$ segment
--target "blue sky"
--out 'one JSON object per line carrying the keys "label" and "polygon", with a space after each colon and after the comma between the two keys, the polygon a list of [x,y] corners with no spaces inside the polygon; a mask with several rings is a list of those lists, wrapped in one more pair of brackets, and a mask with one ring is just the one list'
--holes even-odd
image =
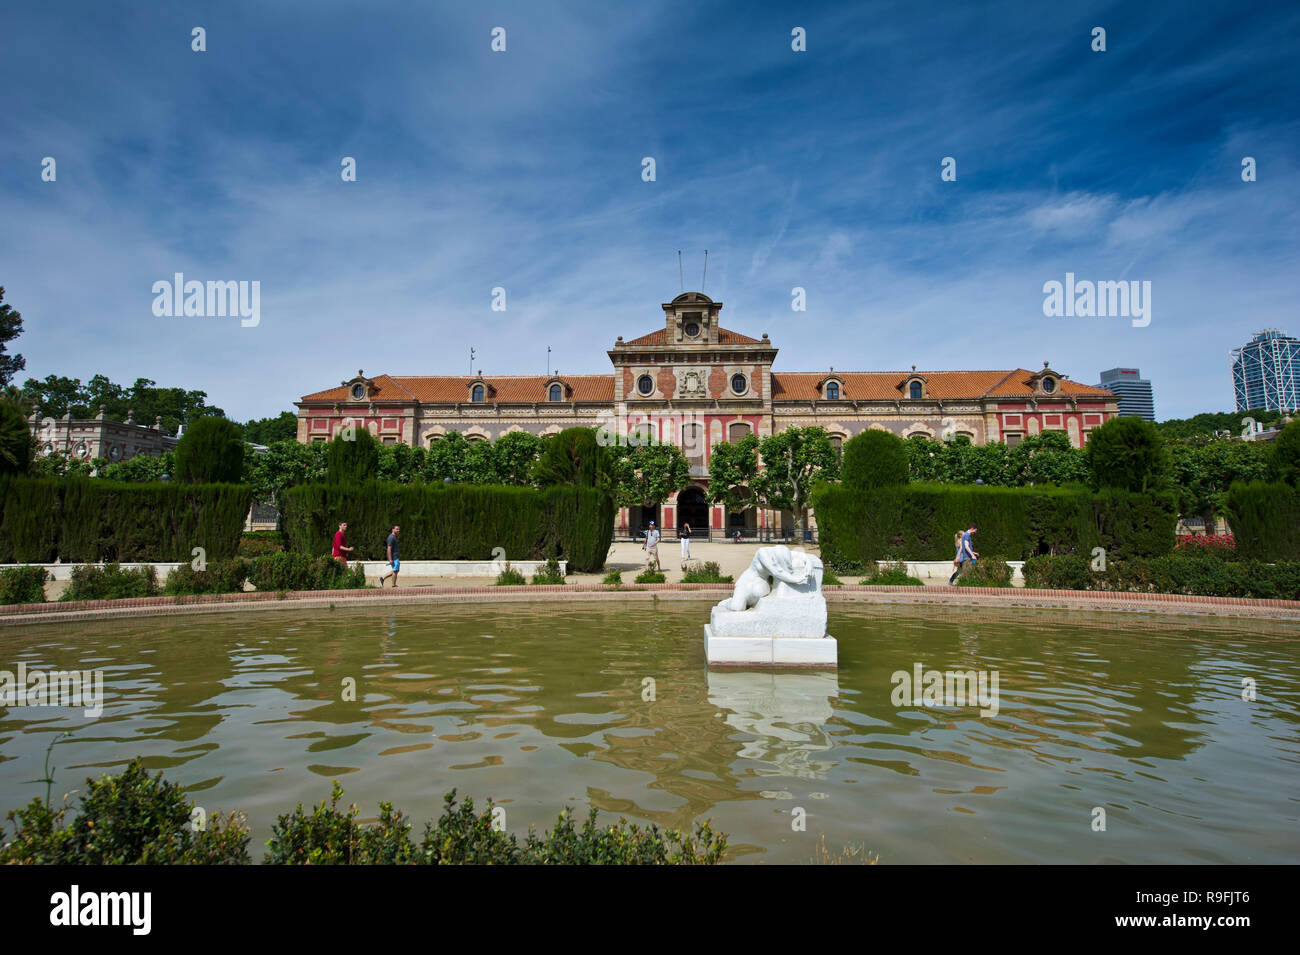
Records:
{"label": "blue sky", "polygon": [[[1105,367],[1136,366],[1153,381],[1159,419],[1233,407],[1228,352],[1265,326],[1300,334],[1300,69],[1300,7],[1292,3],[878,3],[808,4],[281,2],[94,2],[6,3],[0,21],[0,286],[24,317],[27,372],[199,387],[236,419],[271,415],[354,374],[465,374],[473,363],[487,374],[544,373],[547,346],[562,373],[608,372],[607,348],[662,324],[660,304],[680,291],[676,250],[684,250],[687,289],[699,287],[704,248],[709,250],[706,293],[724,302],[724,326],[774,339],[778,371],[1052,367],[1090,384]],[[1123,318],[1045,318],[1042,285],[1070,271],[1081,279],[1152,281],[1152,323],[1140,329]],[[152,284],[178,272],[190,279],[260,281],[261,322],[252,329],[231,318],[155,317]],[[341,181],[342,157],[357,159],[357,182]],[[792,287],[807,289],[807,312],[791,311]],[[957,159],[957,181],[939,180],[944,156]],[[207,52],[191,51],[192,27],[205,28]],[[791,51],[792,28],[806,29],[807,52]],[[1256,158],[1257,182],[1241,181],[1244,156]],[[57,181],[41,181],[43,157],[56,158]],[[506,28],[506,52],[491,51],[491,30]],[[1091,30],[1105,27],[1107,52],[1093,52]],[[656,182],[641,180],[644,156],[656,158]],[[506,288],[506,312],[490,309],[495,286]]]}

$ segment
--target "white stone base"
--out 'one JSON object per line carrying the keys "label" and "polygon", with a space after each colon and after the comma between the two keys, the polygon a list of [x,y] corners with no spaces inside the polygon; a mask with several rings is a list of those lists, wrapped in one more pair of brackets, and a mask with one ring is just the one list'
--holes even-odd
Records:
{"label": "white stone base", "polygon": [[768,667],[837,668],[837,641],[831,636],[805,637],[716,636],[707,623],[704,627],[706,658],[708,666]]}

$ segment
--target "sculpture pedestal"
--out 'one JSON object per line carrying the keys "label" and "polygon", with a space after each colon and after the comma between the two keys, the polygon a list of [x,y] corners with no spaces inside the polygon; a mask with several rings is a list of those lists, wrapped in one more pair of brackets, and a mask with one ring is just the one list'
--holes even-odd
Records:
{"label": "sculpture pedestal", "polygon": [[711,625],[704,626],[706,658],[708,666],[837,668],[837,641],[828,635],[818,637],[762,636],[718,636]]}

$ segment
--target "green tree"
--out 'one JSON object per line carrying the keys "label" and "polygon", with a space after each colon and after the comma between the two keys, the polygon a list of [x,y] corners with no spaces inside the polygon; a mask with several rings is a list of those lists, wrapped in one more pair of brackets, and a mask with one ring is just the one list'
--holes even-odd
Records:
{"label": "green tree", "polygon": [[377,475],[379,480],[410,484],[415,483],[424,483],[424,473],[426,453],[425,449],[402,443],[388,445],[382,444],[377,448],[379,452],[377,470]]}
{"label": "green tree", "polygon": [[802,538],[805,513],[812,490],[818,482],[835,479],[838,475],[838,460],[826,430],[818,426],[787,429],[763,439],[759,445],[762,468],[755,480],[754,492],[768,507],[793,510],[796,534]]}
{"label": "green tree", "polygon": [[0,285],[0,386],[9,384],[16,374],[26,367],[25,359],[21,354],[7,355],[7,345],[21,334],[23,330],[21,314],[3,301],[5,288]]}
{"label": "green tree", "polygon": [[297,415],[291,411],[283,411],[278,416],[251,420],[243,425],[244,439],[252,443],[263,445],[268,447],[276,442],[296,439],[298,428]]}
{"label": "green tree", "polygon": [[1113,487],[1135,492],[1145,492],[1162,488],[1168,477],[1169,455],[1164,441],[1151,423],[1137,417],[1115,417],[1093,431],[1086,447],[1088,464],[1095,487]]}
{"label": "green tree", "polygon": [[70,412],[74,418],[89,418],[89,393],[79,380],[50,374],[43,380],[28,378],[22,389],[32,402],[39,419],[50,418],[60,418]]}
{"label": "green tree", "polygon": [[610,451],[616,503],[620,506],[658,506],[690,483],[690,464],[682,451],[672,444],[661,443],[650,445],[629,446],[625,444]]}
{"label": "green tree", "polygon": [[1281,412],[1264,409],[1250,409],[1252,410],[1215,413],[1201,413],[1187,419],[1172,419],[1155,424],[1157,429],[1165,438],[1182,439],[1197,437],[1240,436],[1246,426],[1245,418],[1249,418],[1267,428],[1276,424],[1281,416]]}
{"label": "green tree", "polygon": [[137,455],[127,460],[106,465],[98,470],[98,474],[105,479],[130,483],[149,483],[161,481],[164,475],[173,476],[176,472],[175,451],[168,451],[158,456],[146,455]]}
{"label": "green tree", "polygon": [[738,511],[753,506],[755,499],[753,487],[759,471],[758,439],[751,431],[735,443],[720,443],[711,447],[709,461],[709,485],[706,497],[710,502],[724,505],[730,511]]}
{"label": "green tree", "polygon": [[35,440],[21,406],[5,401],[0,403],[0,475],[21,475],[29,472],[36,451]]}
{"label": "green tree", "polygon": [[287,439],[270,445],[267,451],[250,455],[248,482],[253,487],[254,501],[278,507],[282,492],[297,485],[324,481],[326,474],[326,454],[328,446],[325,442],[304,444]]}
{"label": "green tree", "polygon": [[870,490],[874,488],[906,484],[909,480],[909,456],[904,441],[891,432],[877,429],[870,429],[851,438],[843,446],[840,474],[842,483],[847,487],[860,491]]}
{"label": "green tree", "polygon": [[519,486],[529,486],[532,482],[533,470],[541,452],[542,440],[530,432],[517,431],[502,435],[495,443],[497,469],[500,483]]}
{"label": "green tree", "polygon": [[186,429],[175,450],[176,480],[187,483],[239,482],[242,477],[245,448],[238,426],[223,418],[200,418]]}
{"label": "green tree", "polygon": [[1284,427],[1273,442],[1271,458],[1271,469],[1276,480],[1282,481],[1296,487],[1300,487],[1300,419],[1292,421]]}
{"label": "green tree", "polygon": [[364,427],[350,426],[340,432],[328,445],[326,456],[326,481],[331,484],[358,484],[378,477],[379,444],[371,433]]}
{"label": "green tree", "polygon": [[534,471],[534,480],[539,486],[566,485],[601,487],[612,491],[609,449],[600,443],[595,429],[576,427],[567,429],[545,440]]}

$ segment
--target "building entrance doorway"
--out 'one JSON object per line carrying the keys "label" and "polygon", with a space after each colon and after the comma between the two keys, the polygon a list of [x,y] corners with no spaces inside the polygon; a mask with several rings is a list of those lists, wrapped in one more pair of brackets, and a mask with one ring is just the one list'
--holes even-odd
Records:
{"label": "building entrance doorway", "polygon": [[693,539],[708,536],[709,520],[709,506],[702,489],[692,486],[678,493],[677,522],[679,532],[683,524],[690,524]]}

